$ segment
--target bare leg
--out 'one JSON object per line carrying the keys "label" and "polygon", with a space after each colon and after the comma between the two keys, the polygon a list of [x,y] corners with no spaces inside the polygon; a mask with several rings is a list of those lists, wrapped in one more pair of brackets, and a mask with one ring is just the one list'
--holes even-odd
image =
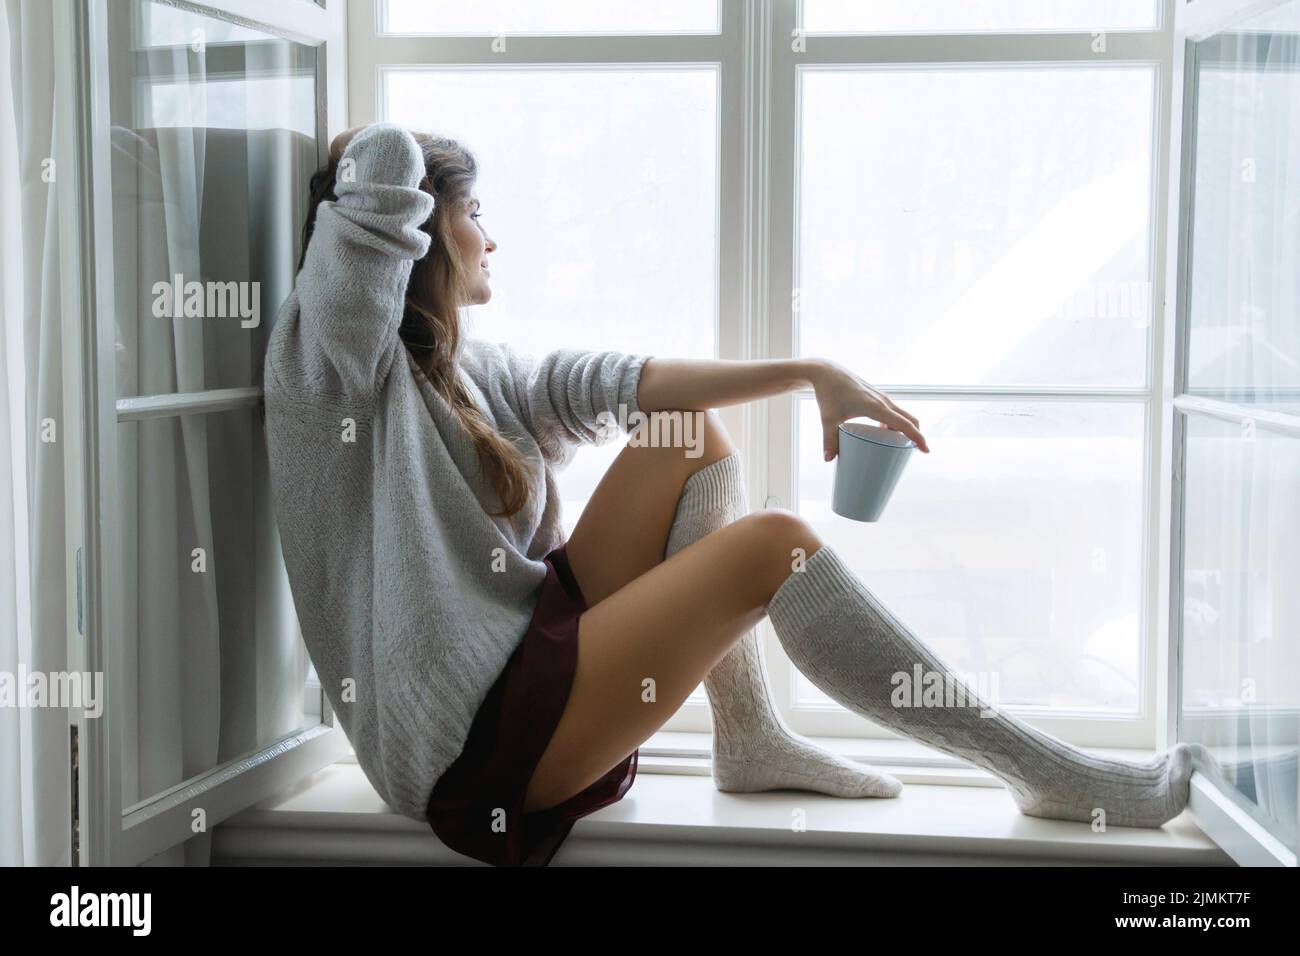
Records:
{"label": "bare leg", "polygon": [[811,554],[821,544],[804,520],[781,508],[752,513],[690,545],[589,608],[580,620],[578,665],[566,709],[530,781],[525,800],[526,812],[553,806],[590,785],[658,730],[738,639],[762,620],[768,600],[791,570],[790,549],[801,546]]}
{"label": "bare leg", "polygon": [[[704,455],[691,459],[680,449],[630,445],[621,452],[596,489],[568,543],[569,560],[589,605],[593,607],[670,556],[749,512],[739,458],[719,418],[712,411],[703,416]],[[790,730],[773,705],[754,627],[747,628],[704,677],[713,723],[713,782],[725,792],[753,792],[775,789],[803,789],[842,797],[895,796],[903,785],[872,767],[834,755]],[[608,762],[605,771],[626,757],[626,751]],[[664,712],[657,727],[677,708]]]}
{"label": "bare leg", "polygon": [[[691,475],[732,454],[736,450],[717,412],[709,411],[702,415],[701,452],[698,457],[687,457],[685,448],[630,444],[622,450],[601,479],[565,546],[570,565],[590,609],[663,561],[666,544],[683,487]],[[527,811],[553,805],[577,792],[626,757],[640,741],[611,757],[594,777],[554,798],[537,799],[536,782],[552,772],[563,719],[532,778],[524,803]],[[581,646],[584,632],[580,623],[579,674],[588,655]],[[568,704],[571,708],[579,687],[577,673]],[[553,774],[563,780],[563,769]]]}
{"label": "bare leg", "polygon": [[694,459],[686,456],[684,448],[642,445],[624,447],[603,476],[568,540],[566,551],[574,573],[590,608],[662,561],[679,498],[690,475],[730,455],[736,449],[716,412],[703,413],[702,454]]}

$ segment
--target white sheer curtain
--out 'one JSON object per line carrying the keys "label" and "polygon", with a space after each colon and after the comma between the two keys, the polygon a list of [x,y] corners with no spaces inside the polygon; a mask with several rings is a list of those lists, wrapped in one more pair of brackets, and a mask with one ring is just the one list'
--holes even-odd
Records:
{"label": "white sheer curtain", "polygon": [[[275,312],[292,287],[298,230],[316,157],[314,96],[289,44],[175,9],[111,0],[108,9],[112,248],[113,296],[116,351],[113,371],[119,399],[260,385],[264,342]],[[256,408],[122,422],[116,427],[121,553],[104,557],[121,573],[124,620],[121,776],[124,808],[315,723],[303,704],[308,659],[299,634],[266,492],[266,450]],[[0,409],[0,672],[67,671],[63,442],[41,442],[41,423],[51,419],[63,437],[60,271],[77,267],[60,259],[55,184],[41,180],[53,151],[55,115],[52,6],[43,0],[3,0],[0,42],[0,167],[20,174],[0,177],[0,288],[5,314],[0,356],[6,374]],[[72,863],[68,711],[0,707],[0,865]],[[260,324],[244,328],[239,317],[158,316],[155,282],[259,283]],[[149,862],[196,865],[208,862],[205,834]],[[202,25],[224,66],[220,77],[208,77],[207,56],[187,46],[194,25]],[[178,44],[149,17],[160,9],[186,41]],[[194,573],[193,549],[205,549],[206,570]],[[73,162],[56,157],[56,172],[70,177]]]}
{"label": "white sheer curtain", "polygon": [[[1214,750],[1229,777],[1273,833],[1294,847],[1297,830],[1297,704],[1300,700],[1300,598],[1294,585],[1300,572],[1300,440],[1288,434],[1222,422],[1195,414],[1188,417],[1184,549],[1184,713],[1194,737]],[[1243,409],[1300,414],[1300,77],[1300,2],[1291,0],[1200,45],[1196,127],[1196,191],[1194,195],[1188,365],[1189,393],[1232,402]]]}
{"label": "white sheer curtain", "polygon": [[[196,546],[207,552],[206,562],[215,566],[210,488],[209,415],[141,422],[118,429],[119,491],[123,554],[127,698],[137,703],[129,712],[123,772],[123,803],[129,805],[216,765],[220,721],[220,620],[215,587],[225,567],[194,574],[189,557]],[[133,131],[115,126],[111,131],[113,154],[116,324],[118,331],[118,393],[128,397],[204,389],[203,326],[192,320],[152,316],[153,282],[202,275],[198,245],[205,139],[202,130],[180,129]]]}
{"label": "white sheer curtain", "polygon": [[[315,722],[303,710],[308,658],[299,636],[267,499],[264,439],[254,409],[145,420],[118,428],[119,492],[123,553],[127,700],[136,704],[127,715],[123,804],[142,800]],[[137,60],[122,56],[115,62],[113,81],[138,91],[129,116],[119,109],[111,127],[118,394],[122,397],[194,392],[260,384],[264,340],[275,311],[292,288],[296,235],[306,193],[305,173],[315,164],[315,140],[292,129],[290,82],[254,84],[230,76],[208,78],[205,57],[183,46],[151,48],[143,77]],[[185,281],[258,284],[259,324],[245,329],[239,317],[157,316],[155,283],[173,283],[178,275]],[[242,72],[272,78],[290,70],[290,46],[243,37]],[[185,864],[206,863],[206,847],[192,840],[186,848]],[[196,575],[191,563],[193,548],[206,551],[207,570]]]}
{"label": "white sheer curtain", "polygon": [[[56,440],[63,436],[60,328],[61,300],[57,193],[60,173],[72,168],[66,157],[54,155],[55,110],[52,5],[42,0],[4,0],[4,16],[0,18],[0,223],[0,296],[3,302],[3,361],[5,388],[0,393],[0,604],[0,670],[16,682],[21,673],[66,671],[66,647],[63,441],[42,441],[43,423],[52,423]],[[70,772],[67,711],[61,708],[0,707],[0,865],[68,865],[72,852],[68,806]]]}
{"label": "white sheer curtain", "polygon": [[[125,578],[127,698],[139,702],[129,715],[123,802],[140,800],[301,727],[306,661],[294,627],[291,601],[275,554],[258,552],[271,520],[258,493],[264,463],[253,410],[171,417],[118,427],[119,492]],[[263,307],[282,298],[293,270],[293,239],[282,224],[295,219],[279,207],[293,203],[291,152],[310,148],[290,132],[172,127],[132,129],[112,128],[118,389],[123,396],[181,393],[255,384],[260,377],[262,328],[239,334],[236,319],[157,318],[153,313],[154,283],[183,278],[261,284]],[[190,557],[197,546],[206,551],[207,571],[194,574]],[[262,629],[272,619],[282,626]]]}

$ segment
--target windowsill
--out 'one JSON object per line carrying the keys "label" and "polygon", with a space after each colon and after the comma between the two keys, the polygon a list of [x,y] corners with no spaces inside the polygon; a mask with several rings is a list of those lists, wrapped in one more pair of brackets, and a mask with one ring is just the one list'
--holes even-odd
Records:
{"label": "windowsill", "polygon": [[[1117,827],[1096,834],[1088,824],[1040,819],[1021,814],[999,780],[979,771],[958,767],[920,767],[915,762],[924,757],[907,741],[897,741],[898,764],[879,764],[908,784],[898,798],[851,800],[793,791],[727,795],[715,789],[697,743],[708,734],[658,734],[643,746],[635,784],[622,800],[579,820],[552,865],[633,864],[710,865],[723,864],[896,865],[900,863],[1076,865],[1232,865],[1232,861],[1185,813],[1158,830]],[[470,862],[444,847],[426,826],[394,812],[380,798],[355,762],[341,761],[315,773],[290,790],[263,801],[223,822],[213,832],[213,865],[280,863],[315,864],[437,864]],[[834,749],[861,747],[861,740],[818,741]],[[802,811],[803,829],[794,829],[795,810]],[[1107,751],[1131,757],[1134,751]]]}

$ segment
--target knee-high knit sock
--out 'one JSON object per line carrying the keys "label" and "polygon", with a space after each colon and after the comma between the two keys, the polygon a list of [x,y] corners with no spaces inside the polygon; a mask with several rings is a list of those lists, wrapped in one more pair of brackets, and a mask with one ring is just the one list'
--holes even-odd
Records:
{"label": "knee-high knit sock", "polygon": [[[755,628],[750,630],[715,666],[704,680],[713,719],[712,757],[714,785],[723,792],[754,792],[778,789],[808,790],[843,797],[895,797],[902,788],[901,782],[886,773],[823,750],[785,725],[772,703]],[[739,452],[734,453],[693,473],[685,483],[667,543],[665,558],[670,557],[690,544],[746,514],[748,510]]]}
{"label": "knee-high knit sock", "polygon": [[922,643],[868,590],[831,547],[823,545],[782,583],[767,606],[770,620],[791,661],[817,686],[842,705],[867,718],[983,768],[1006,782],[1021,813],[1037,817],[1089,821],[1102,809],[1106,824],[1156,828],[1185,809],[1194,759],[1211,774],[1219,772],[1215,760],[1201,745],[1180,743],[1146,763],[1133,763],[1093,756],[1000,711],[953,678],[967,696],[956,695],[956,705],[912,705],[911,693],[893,701],[901,676],[914,681],[918,666],[924,675],[954,676],[941,659]]}

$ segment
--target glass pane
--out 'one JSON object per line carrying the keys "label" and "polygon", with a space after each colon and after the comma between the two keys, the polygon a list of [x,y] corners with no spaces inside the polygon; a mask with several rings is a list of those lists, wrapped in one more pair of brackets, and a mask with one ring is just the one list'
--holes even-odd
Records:
{"label": "glass pane", "polygon": [[112,0],[110,22],[133,23],[134,43],[111,42],[110,89],[118,396],[123,397],[260,385],[264,344],[275,313],[293,286],[300,226],[306,214],[309,179],[317,164],[316,50],[249,29],[161,4]]}
{"label": "glass pane", "polygon": [[1144,385],[1152,298],[1150,279],[1153,72],[1146,68],[1056,68],[1019,68],[820,70],[802,73],[796,309],[801,354],[833,356],[877,384],[1139,386]]}
{"label": "glass pane", "polygon": [[1284,843],[1295,849],[1297,829],[1297,710],[1300,706],[1300,543],[1300,438],[1193,414],[1187,418],[1182,594],[1183,670],[1181,739],[1203,742],[1218,756],[1243,806]]}
{"label": "glass pane", "polygon": [[474,4],[459,0],[384,0],[384,21],[389,33],[458,34],[490,35],[505,34],[614,34],[637,33],[718,33],[718,0],[656,0],[652,3],[611,3],[606,0],[475,0]]}
{"label": "glass pane", "polygon": [[[493,295],[489,304],[468,308],[470,336],[508,342],[535,356],[562,346],[688,357],[714,357],[717,315],[718,159],[717,71],[710,69],[560,69],[503,71],[395,70],[385,75],[386,119],[456,138],[473,152],[479,167],[480,223],[499,247],[490,255]],[[559,480],[570,528],[618,448],[583,448]]]}
{"label": "glass pane", "polygon": [[124,625],[125,724],[122,795],[124,808],[319,722],[319,705],[307,706],[308,653],[299,632],[269,500],[265,440],[256,409],[240,410],[118,424]]}
{"label": "glass pane", "polygon": [[171,47],[198,44],[216,44],[265,41],[267,34],[217,17],[202,17],[190,11],[154,2],[136,3],[137,48],[160,46]]}
{"label": "glass pane", "polygon": [[803,25],[807,33],[954,33],[1038,31],[1088,31],[1152,30],[1158,25],[1156,0],[968,0],[921,3],[911,0],[803,0]]}
{"label": "glass pane", "polygon": [[[1132,402],[895,400],[919,418],[933,452],[913,454],[879,522],[865,523],[839,517],[830,508],[836,462],[822,461],[819,410],[812,398],[798,402],[798,509],[884,603],[956,671],[996,676],[998,700],[1004,704],[1123,716],[1135,715],[1141,702],[1143,477],[1143,404]],[[800,675],[796,703],[801,706],[838,706]]]}
{"label": "glass pane", "polygon": [[1291,2],[1233,31],[1198,45],[1196,142],[1189,322],[1188,392],[1270,407],[1300,400],[1300,182],[1300,2]]}

